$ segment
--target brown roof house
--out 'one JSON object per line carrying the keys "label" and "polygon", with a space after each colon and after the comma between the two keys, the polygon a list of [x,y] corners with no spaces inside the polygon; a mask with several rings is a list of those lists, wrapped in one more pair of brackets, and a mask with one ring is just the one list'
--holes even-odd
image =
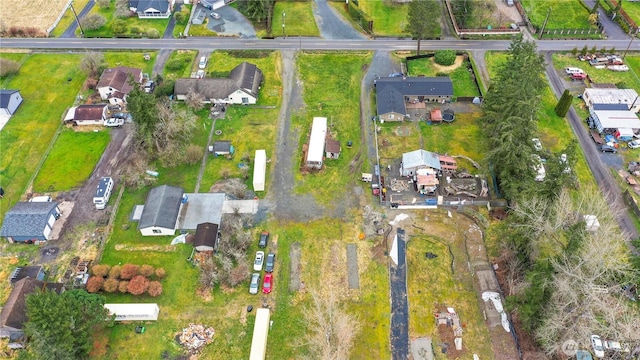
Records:
{"label": "brown roof house", "polygon": [[64,119],[65,123],[76,125],[103,125],[108,116],[108,108],[106,104],[91,104],[89,105],[82,105],[71,107],[67,112]]}
{"label": "brown roof house", "polygon": [[205,223],[198,224],[193,242],[193,246],[195,250],[201,252],[210,251],[214,251],[217,247],[220,234],[219,233],[219,226],[216,224],[207,222]]}
{"label": "brown roof house", "polygon": [[142,84],[143,80],[142,70],[134,68],[119,66],[120,67],[109,68],[104,70],[96,87],[102,100],[109,100],[109,103],[113,105],[121,105],[126,102],[126,97],[133,88],[133,86],[130,82],[131,78],[135,84]]}
{"label": "brown roof house", "polygon": [[257,102],[258,95],[263,76],[262,72],[256,65],[245,62],[243,62],[232,70],[228,78],[184,78],[175,80],[174,94],[177,100],[185,100],[188,93],[193,92],[203,97],[206,103],[235,104],[249,105]]}
{"label": "brown roof house", "polygon": [[52,290],[59,294],[65,290],[62,283],[48,283],[35,279],[27,277],[16,282],[0,314],[0,338],[9,338],[11,342],[23,337],[23,325],[27,322],[26,305],[26,296],[37,291]]}

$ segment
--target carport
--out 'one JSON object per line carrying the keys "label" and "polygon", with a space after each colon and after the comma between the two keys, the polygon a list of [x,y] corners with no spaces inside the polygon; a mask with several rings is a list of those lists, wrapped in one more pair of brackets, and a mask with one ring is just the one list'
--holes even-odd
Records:
{"label": "carport", "polygon": [[179,214],[178,225],[178,230],[196,230],[198,225],[199,224],[208,222],[215,224],[221,224],[222,211],[226,196],[224,193],[187,193],[187,201],[183,206],[181,213]]}

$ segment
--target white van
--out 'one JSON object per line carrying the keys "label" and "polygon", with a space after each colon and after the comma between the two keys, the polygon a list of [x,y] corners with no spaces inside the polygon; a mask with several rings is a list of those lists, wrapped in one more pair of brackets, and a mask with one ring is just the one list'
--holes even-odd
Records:
{"label": "white van", "polygon": [[114,183],[112,177],[102,177],[99,181],[95,194],[93,198],[93,202],[98,210],[105,209],[110,197],[113,187]]}
{"label": "white van", "polygon": [[28,201],[31,202],[51,202],[52,200],[53,199],[49,196],[35,196]]}
{"label": "white van", "polygon": [[207,63],[207,59],[206,56],[202,56],[200,59],[199,65],[199,69],[203,69],[205,68]]}
{"label": "white van", "polygon": [[581,68],[573,67],[567,67],[566,66],[565,71],[567,75],[579,74],[583,74],[584,72]]}

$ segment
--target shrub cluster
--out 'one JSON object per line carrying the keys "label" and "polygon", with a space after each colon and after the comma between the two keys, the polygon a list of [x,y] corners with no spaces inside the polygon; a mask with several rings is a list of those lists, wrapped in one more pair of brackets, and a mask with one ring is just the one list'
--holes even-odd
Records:
{"label": "shrub cluster", "polygon": [[130,293],[134,295],[141,295],[145,293],[155,298],[163,293],[162,284],[158,281],[164,278],[166,274],[164,268],[155,268],[149,264],[141,265],[129,264],[109,266],[109,265],[100,264],[92,266],[91,271],[92,276],[88,280],[86,288],[88,292],[93,293],[104,291],[109,293],[113,293],[117,291],[123,293]]}
{"label": "shrub cluster", "polygon": [[456,59],[456,52],[453,50],[437,50],[434,56],[434,61],[438,64],[444,66],[449,66],[454,64]]}
{"label": "shrub cluster", "polygon": [[31,38],[44,38],[48,37],[47,32],[35,27],[20,27],[12,26],[7,29],[3,29],[0,33],[1,36],[6,37]]}

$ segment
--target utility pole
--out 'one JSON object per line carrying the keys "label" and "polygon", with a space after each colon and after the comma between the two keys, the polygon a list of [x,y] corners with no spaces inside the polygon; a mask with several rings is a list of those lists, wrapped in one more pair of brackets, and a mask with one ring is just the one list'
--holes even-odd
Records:
{"label": "utility pole", "polygon": [[552,8],[551,10],[551,6],[548,10],[546,17],[541,29],[539,38],[541,41],[543,34],[544,30],[548,21],[548,19],[550,15]]}
{"label": "utility pole", "polygon": [[638,31],[636,28],[632,35],[631,33],[631,38],[629,43],[622,56],[622,60],[623,59],[626,57],[627,53],[629,50],[632,44],[632,43],[637,35]]}
{"label": "utility pole", "polygon": [[287,38],[286,37],[285,28],[285,18],[286,14],[284,11],[282,14],[282,25],[283,37]]}
{"label": "utility pole", "polygon": [[69,5],[73,13],[78,26],[81,32],[81,36],[84,37],[84,32],[81,25],[76,12],[74,8],[72,3],[69,4]]}

